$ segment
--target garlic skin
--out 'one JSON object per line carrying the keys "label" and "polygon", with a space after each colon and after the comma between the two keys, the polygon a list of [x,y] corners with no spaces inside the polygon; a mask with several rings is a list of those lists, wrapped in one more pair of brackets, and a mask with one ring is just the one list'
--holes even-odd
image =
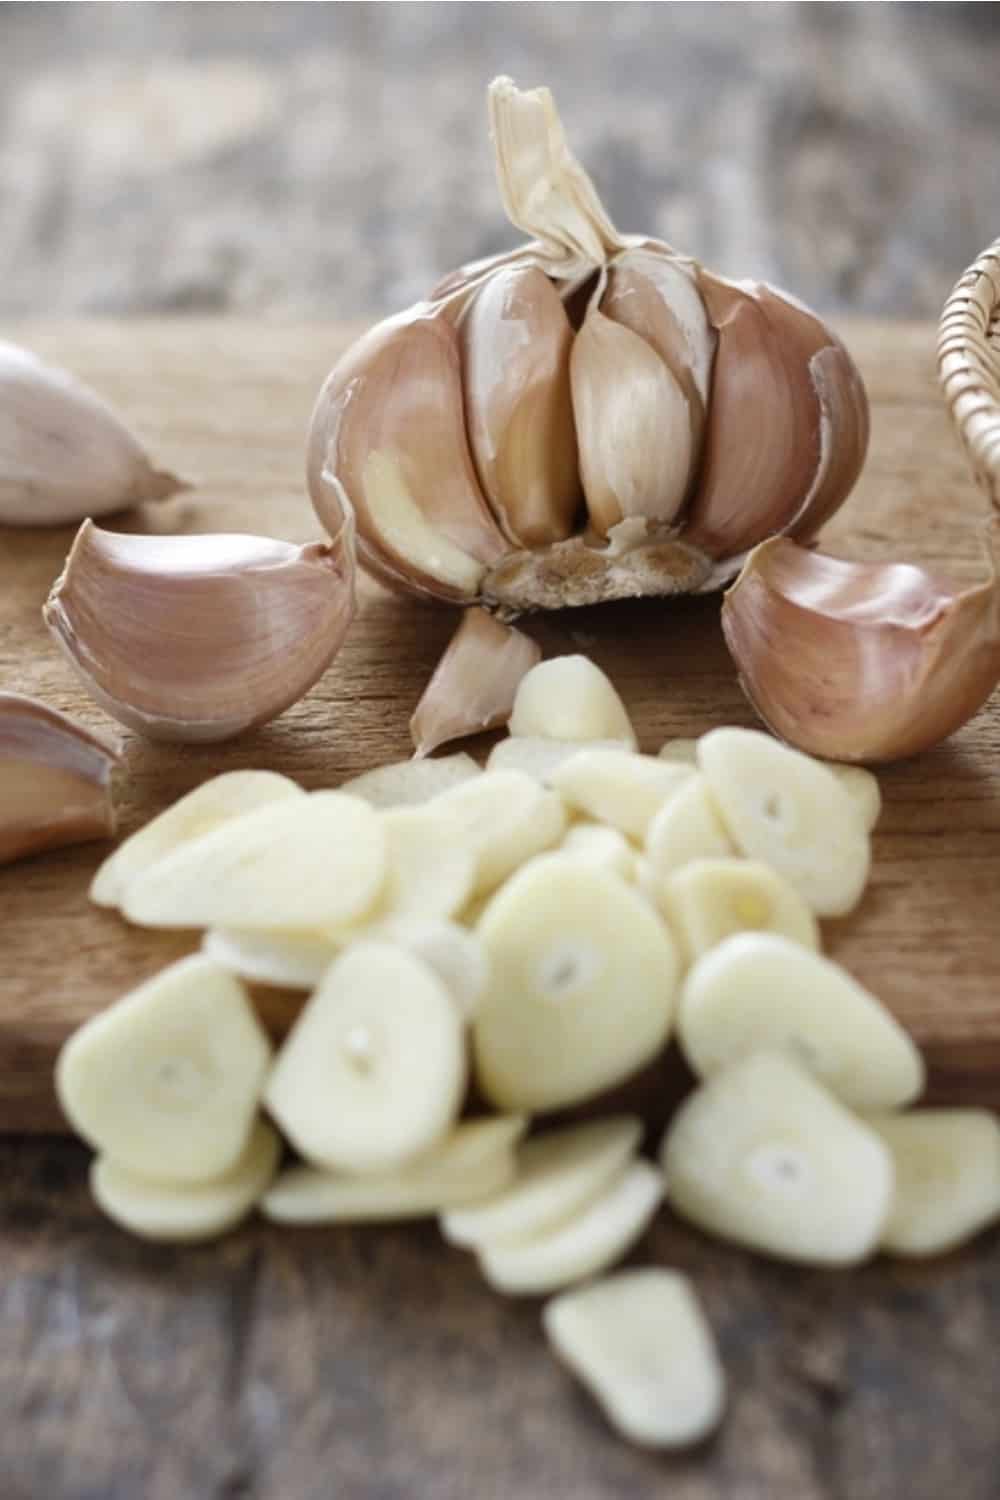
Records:
{"label": "garlic skin", "polygon": [[302,697],[328,666],[342,642],[355,612],[355,571],[352,517],[345,511],[337,542],[296,546],[280,540],[238,535],[145,536],[110,533],[84,521],[42,613],[47,626],[96,701],[120,722],[152,739],[201,743],[223,740],[271,719]]}
{"label": "garlic skin", "polygon": [[426,687],[409,724],[416,757],[422,757],[451,740],[505,725],[513,709],[516,693],[522,678],[542,659],[538,645],[520,631],[503,624],[481,609],[467,609],[459,626]]}
{"label": "garlic skin", "polygon": [[14,693],[0,693],[0,865],[53,848],[114,836],[115,814],[111,794],[111,774],[121,757],[117,748],[60,712],[35,699]]}
{"label": "garlic skin", "polygon": [[940,742],[969,720],[987,700],[1000,679],[1000,584],[996,572],[1000,547],[1000,516],[990,521],[984,538],[991,569],[990,581],[962,590],[914,565],[849,562],[808,551],[787,538],[775,538],[754,549],[724,600],[722,622],[728,647],[740,671],[742,687],[762,718],[775,733],[811,755],[849,762],[883,762],[915,754]]}
{"label": "garlic skin", "polygon": [[0,525],[23,527],[57,526],[126,509],[146,500],[161,500],[189,487],[174,475],[154,468],[140,442],[109,405],[66,371],[47,364],[15,344],[0,342]]}

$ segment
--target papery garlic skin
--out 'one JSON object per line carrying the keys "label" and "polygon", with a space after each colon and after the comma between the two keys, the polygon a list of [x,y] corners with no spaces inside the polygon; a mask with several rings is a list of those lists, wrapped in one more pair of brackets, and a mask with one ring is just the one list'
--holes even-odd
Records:
{"label": "papery garlic skin", "polygon": [[0,526],[57,526],[118,511],[147,500],[162,500],[188,487],[172,473],[155,469],[136,437],[107,403],[66,371],[47,364],[15,344],[0,342]]}
{"label": "papery garlic skin", "polygon": [[520,680],[542,659],[538,645],[520,631],[503,624],[481,609],[468,609],[431,678],[409,723],[416,756],[421,757],[452,740],[498,727],[510,718]]}
{"label": "papery garlic skin", "polygon": [[120,758],[118,748],[41,701],[15,693],[0,693],[0,864],[57,847],[111,837],[115,829],[115,812],[111,794],[111,775]]}

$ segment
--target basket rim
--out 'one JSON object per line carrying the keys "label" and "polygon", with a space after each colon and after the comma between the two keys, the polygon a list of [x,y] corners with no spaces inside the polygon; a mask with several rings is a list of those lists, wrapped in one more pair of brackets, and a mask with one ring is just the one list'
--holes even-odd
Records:
{"label": "basket rim", "polygon": [[938,328],[937,353],[939,379],[945,400],[975,476],[990,497],[994,506],[1000,509],[1000,237],[978,256],[956,283],[944,304]]}

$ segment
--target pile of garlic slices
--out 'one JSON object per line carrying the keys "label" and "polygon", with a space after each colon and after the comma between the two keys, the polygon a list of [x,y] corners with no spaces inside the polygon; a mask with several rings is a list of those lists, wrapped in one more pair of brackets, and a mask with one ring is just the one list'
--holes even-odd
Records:
{"label": "pile of garlic slices", "polygon": [[[724,1409],[724,1380],[712,1336],[687,1278],[666,1270],[639,1268],[596,1280],[636,1245],[663,1202],[705,1231],[787,1261],[852,1266],[881,1249],[906,1256],[943,1252],[1000,1216],[1000,1126],[976,1109],[906,1111],[924,1088],[923,1060],[913,1042],[881,1003],[820,952],[820,920],[853,910],[866,884],[880,791],[869,772],[819,763],[759,732],[726,727],[640,755],[627,711],[609,680],[584,656],[540,662],[520,682],[506,738],[494,746],[484,771],[466,754],[382,766],[334,790],[309,793],[275,772],[231,772],[202,785],[123,843],[98,870],[90,894],[137,924],[204,931],[202,951],[175,964],[84,1025],[64,1046],[56,1068],[59,1099],[75,1130],[97,1150],[90,1182],[101,1209],[125,1228],[152,1239],[197,1240],[230,1228],[254,1208],[284,1224],[355,1223],[438,1215],[445,1239],[474,1253],[489,1286],[508,1295],[554,1295],[541,1315],[550,1341],[624,1435],[647,1446],[681,1446],[710,1432]],[[654,1163],[641,1155],[642,1120],[624,1113],[532,1131],[533,1118],[599,1099],[658,1057],[674,1034],[699,1082],[673,1116]],[[243,981],[300,988],[311,994],[275,1056]],[[282,1137],[301,1160],[281,1167]]]}

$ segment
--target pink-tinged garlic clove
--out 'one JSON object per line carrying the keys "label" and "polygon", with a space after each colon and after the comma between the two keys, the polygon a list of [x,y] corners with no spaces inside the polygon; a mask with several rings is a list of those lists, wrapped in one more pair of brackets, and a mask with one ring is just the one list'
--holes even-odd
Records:
{"label": "pink-tinged garlic clove", "polygon": [[333,659],[353,618],[355,607],[355,567],[352,517],[345,511],[338,541],[297,546],[280,540],[240,535],[149,536],[110,533],[85,521],[43,611],[46,624],[94,698],[113,718],[153,739],[196,742],[220,741],[271,719],[304,695]]}
{"label": "pink-tinged garlic clove", "polygon": [[409,725],[417,757],[424,755],[452,740],[498,727],[510,718],[520,680],[541,660],[541,650],[533,640],[480,609],[468,609],[430,679]]}
{"label": "pink-tinged garlic clove", "polygon": [[111,772],[121,759],[117,748],[60,712],[33,698],[12,693],[0,693],[0,864],[57,847],[112,837],[116,825],[111,792]]}

